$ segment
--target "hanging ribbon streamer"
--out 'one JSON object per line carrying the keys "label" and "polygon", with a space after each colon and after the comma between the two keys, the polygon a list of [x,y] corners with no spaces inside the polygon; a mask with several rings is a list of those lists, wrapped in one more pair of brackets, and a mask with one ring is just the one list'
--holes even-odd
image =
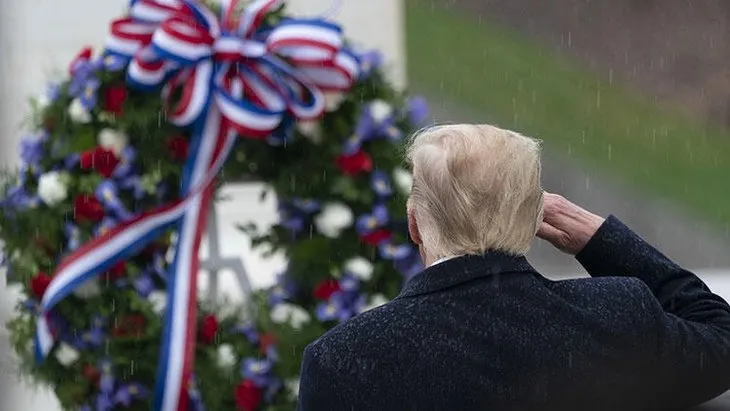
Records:
{"label": "hanging ribbon streamer", "polygon": [[218,16],[196,0],[131,0],[127,17],[113,21],[105,52],[128,59],[127,81],[130,86],[149,91],[160,91],[169,111],[169,120],[174,124],[191,130],[191,154],[184,166],[181,199],[141,215],[80,247],[61,262],[41,302],[36,337],[36,357],[43,361],[55,344],[47,319],[52,309],[82,284],[104,272],[117,263],[133,256],[171,227],[177,226],[179,235],[168,277],[168,303],[164,325],[154,405],[156,411],[185,410],[188,404],[187,382],[193,371],[195,354],[198,252],[208,209],[211,205],[215,179],[238,137],[264,139],[285,121],[317,119],[324,111],[324,91],[349,89],[359,75],[359,61],[343,47],[344,41],[340,27],[319,19],[284,19],[273,27],[264,27],[264,17],[283,6],[285,0],[256,0],[239,13],[239,0],[224,0]]}

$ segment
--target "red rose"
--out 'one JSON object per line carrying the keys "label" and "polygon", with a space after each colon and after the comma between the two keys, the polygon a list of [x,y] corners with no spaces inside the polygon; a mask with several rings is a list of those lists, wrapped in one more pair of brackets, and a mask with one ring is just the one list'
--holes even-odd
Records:
{"label": "red rose", "polygon": [[127,89],[122,85],[116,85],[110,87],[106,89],[104,95],[103,110],[114,114],[120,117],[123,113],[123,107],[125,102],[127,98]]}
{"label": "red rose", "polygon": [[85,170],[94,170],[103,176],[107,178],[111,177],[114,171],[119,163],[118,159],[113,152],[101,147],[96,147],[95,149],[89,150],[82,153],[79,160],[80,167]]}
{"label": "red rose", "polygon": [[240,411],[255,411],[261,403],[262,397],[262,392],[261,388],[255,386],[251,380],[245,380],[238,385],[235,389],[235,393],[234,393],[236,408]]}
{"label": "red rose", "polygon": [[112,280],[120,279],[126,275],[126,264],[124,261],[120,261],[113,266],[111,268],[108,272],[108,278]]}
{"label": "red rose", "polygon": [[183,161],[187,159],[189,151],[189,143],[187,139],[181,136],[174,136],[167,141],[167,147],[173,160],[178,161]]}
{"label": "red rose", "polygon": [[101,375],[100,371],[97,368],[90,364],[84,366],[82,373],[84,377],[90,382],[95,385],[97,385],[100,379]]}
{"label": "red rose", "polygon": [[380,245],[382,243],[388,240],[392,237],[392,233],[389,230],[381,229],[375,231],[368,234],[363,235],[360,237],[361,241],[367,244],[374,246]]}
{"label": "red rose", "polygon": [[332,294],[340,290],[339,282],[333,279],[329,279],[321,282],[316,286],[313,292],[314,297],[320,300],[327,301]]}
{"label": "red rose", "polygon": [[199,334],[199,340],[205,344],[211,344],[214,342],[217,335],[219,331],[219,324],[217,318],[213,315],[206,315],[203,319],[200,327]]}
{"label": "red rose", "polygon": [[92,195],[78,195],[74,201],[74,217],[77,222],[89,221],[94,222],[98,222],[104,218],[105,214],[102,204]]}
{"label": "red rose", "polygon": [[139,338],[142,334],[147,324],[146,318],[139,314],[132,314],[121,318],[112,329],[112,335],[116,337],[135,337]]}
{"label": "red rose", "polygon": [[266,355],[269,347],[273,345],[277,342],[277,337],[272,333],[266,333],[261,335],[259,341],[259,345],[261,355]]}
{"label": "red rose", "polygon": [[31,278],[30,282],[29,287],[32,293],[38,300],[42,299],[42,298],[52,279],[52,277],[42,272],[40,272]]}
{"label": "red rose", "polygon": [[373,168],[372,158],[367,153],[360,149],[358,152],[350,156],[341,155],[336,160],[336,165],[345,175],[352,176],[359,174],[362,172],[370,172]]}

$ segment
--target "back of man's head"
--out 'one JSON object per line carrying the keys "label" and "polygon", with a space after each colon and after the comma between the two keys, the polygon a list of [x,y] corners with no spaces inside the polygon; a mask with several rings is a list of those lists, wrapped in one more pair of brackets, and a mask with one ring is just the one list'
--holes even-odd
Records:
{"label": "back of man's head", "polygon": [[414,181],[409,201],[410,212],[415,216],[422,244],[427,253],[437,258],[466,254],[480,254],[490,250],[522,255],[528,251],[542,217],[542,203],[543,191],[540,185],[540,142],[511,131],[488,125],[459,124],[429,127],[411,137],[406,157],[413,167]]}

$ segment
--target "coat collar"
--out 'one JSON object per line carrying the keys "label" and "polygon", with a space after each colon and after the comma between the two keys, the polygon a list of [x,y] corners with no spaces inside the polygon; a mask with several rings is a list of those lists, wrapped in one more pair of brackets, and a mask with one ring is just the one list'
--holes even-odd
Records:
{"label": "coat collar", "polygon": [[430,266],[410,279],[405,285],[398,298],[424,294],[448,288],[480,278],[501,274],[522,272],[537,273],[524,256],[516,256],[503,253],[490,251],[482,255],[467,255],[455,258]]}

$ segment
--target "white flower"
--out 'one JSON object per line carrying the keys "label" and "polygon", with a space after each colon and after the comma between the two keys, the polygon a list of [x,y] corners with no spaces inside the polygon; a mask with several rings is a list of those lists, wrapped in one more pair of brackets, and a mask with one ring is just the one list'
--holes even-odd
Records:
{"label": "white flower", "polygon": [[321,144],[323,138],[322,133],[321,126],[319,121],[301,121],[297,123],[297,130],[308,140],[317,145]]}
{"label": "white flower", "polygon": [[351,209],[344,204],[340,203],[328,203],[323,208],[322,212],[314,218],[314,223],[318,231],[323,235],[330,238],[335,238],[339,237],[340,233],[351,226],[355,220]]}
{"label": "white flower", "polygon": [[300,378],[298,377],[296,378],[291,378],[286,380],[285,382],[285,386],[292,400],[296,400],[298,396],[299,392],[300,382]]}
{"label": "white flower", "polygon": [[72,101],[67,110],[68,115],[73,122],[83,124],[89,123],[92,119],[90,112],[85,108],[79,98],[77,98]]}
{"label": "white flower", "polygon": [[410,194],[412,188],[413,182],[413,177],[411,173],[406,170],[402,168],[397,168],[393,170],[393,179],[397,188],[401,193],[406,194]]}
{"label": "white flower", "polygon": [[346,94],[341,92],[328,92],[324,93],[325,101],[325,112],[333,112],[338,110],[342,103],[346,98]]}
{"label": "white flower", "polygon": [[68,176],[66,173],[51,171],[40,176],[38,182],[38,187],[37,189],[39,198],[45,203],[50,206],[53,206],[63,201],[67,198],[68,194],[67,184]]}
{"label": "white flower", "polygon": [[72,293],[77,297],[85,300],[99,295],[101,293],[101,289],[98,280],[95,278],[93,278],[88,280],[75,289]]}
{"label": "white flower", "polygon": [[58,349],[55,354],[55,357],[60,364],[65,367],[68,367],[73,364],[79,359],[80,355],[78,351],[69,345],[65,343],[61,343]]}
{"label": "white flower", "polygon": [[38,110],[42,110],[46,108],[50,105],[51,101],[47,95],[46,94],[42,94],[35,100],[36,106]]}
{"label": "white flower", "polygon": [[383,294],[376,294],[372,296],[368,305],[362,309],[362,313],[363,312],[376,308],[385,304],[389,301]]}
{"label": "white flower", "polygon": [[377,99],[372,101],[369,106],[371,116],[376,123],[382,123],[392,115],[394,109],[390,104],[381,99]]}
{"label": "white flower", "polygon": [[363,257],[356,257],[346,261],[344,267],[345,271],[355,276],[359,279],[363,281],[369,281],[372,277],[374,269],[373,265],[370,261]]}
{"label": "white flower", "polygon": [[165,256],[165,261],[169,264],[171,264],[174,260],[176,251],[175,253],[178,237],[177,233],[172,233],[170,236],[170,243]]}
{"label": "white flower", "polygon": [[98,142],[101,147],[111,151],[116,155],[119,156],[123,150],[128,144],[128,139],[127,135],[122,132],[107,128],[105,128],[99,132],[98,137]]}
{"label": "white flower", "polygon": [[296,305],[288,303],[280,303],[273,308],[270,313],[271,320],[278,324],[282,324],[287,323],[295,329],[301,329],[303,325],[309,322],[311,317],[307,311]]}
{"label": "white flower", "polygon": [[237,358],[234,350],[232,344],[223,344],[218,347],[217,354],[217,358],[218,364],[222,367],[226,368],[233,367],[237,362]]}
{"label": "white flower", "polygon": [[162,315],[165,311],[167,303],[167,296],[165,291],[155,290],[150,293],[147,297],[147,299],[151,305],[154,312],[159,315]]}

